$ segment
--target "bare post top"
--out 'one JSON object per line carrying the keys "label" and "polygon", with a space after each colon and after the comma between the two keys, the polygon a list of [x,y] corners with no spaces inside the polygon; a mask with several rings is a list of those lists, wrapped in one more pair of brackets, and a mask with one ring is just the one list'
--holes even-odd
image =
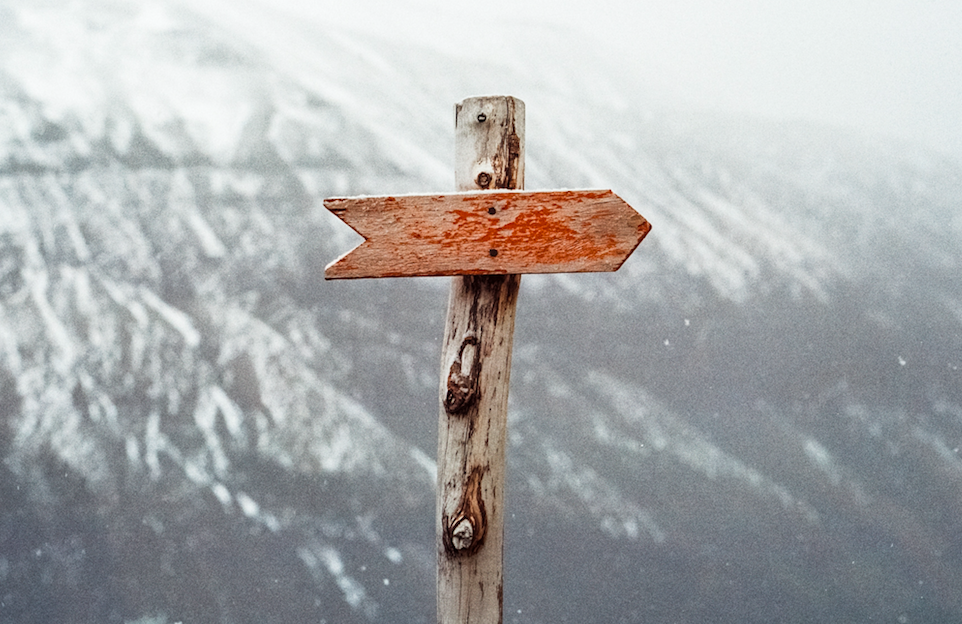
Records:
{"label": "bare post top", "polygon": [[456,105],[455,156],[455,182],[457,191],[466,191],[496,189],[524,189],[524,103],[519,99],[509,96],[484,96],[468,98]]}

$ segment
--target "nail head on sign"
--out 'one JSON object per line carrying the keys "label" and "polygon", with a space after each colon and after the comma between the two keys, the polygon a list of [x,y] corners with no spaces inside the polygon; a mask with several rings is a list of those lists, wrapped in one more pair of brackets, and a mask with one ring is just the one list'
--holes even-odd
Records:
{"label": "nail head on sign", "polygon": [[491,257],[496,257],[498,254],[498,250],[496,249],[491,249],[490,248],[489,253]]}

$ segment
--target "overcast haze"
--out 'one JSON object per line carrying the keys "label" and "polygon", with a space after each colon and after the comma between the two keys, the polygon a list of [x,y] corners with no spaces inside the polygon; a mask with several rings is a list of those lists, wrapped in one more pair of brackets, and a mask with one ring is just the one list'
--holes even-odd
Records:
{"label": "overcast haze", "polygon": [[[357,1],[331,10],[302,0],[282,0],[295,10],[314,13],[316,19],[375,34],[501,60],[518,49],[533,54],[543,53],[551,40],[573,56],[558,58],[558,64],[576,62],[587,71],[613,71],[637,78],[659,96],[672,95],[696,106],[757,113],[776,118],[800,118],[854,127],[871,132],[909,138],[962,157],[962,44],[962,2],[882,0],[775,2],[756,0],[608,0],[566,4],[541,0],[468,2],[464,0],[407,0],[403,2]],[[478,76],[479,91],[491,86],[491,79]],[[523,48],[526,37],[536,43],[531,51]]]}
{"label": "overcast haze", "polygon": [[[957,42],[946,9],[920,7],[830,20],[785,9],[756,18],[734,7],[698,11],[686,0],[665,7],[541,9],[492,3],[288,0],[0,0],[0,624],[298,623],[413,624],[436,621],[438,374],[447,280],[324,280],[322,268],[361,238],[320,203],[335,195],[443,192],[452,188],[454,102],[477,93],[507,92],[526,100],[527,188],[611,188],[650,220],[653,231],[617,273],[524,277],[514,337],[507,452],[504,624],[642,623],[781,624],[962,624],[962,162],[898,143],[819,126],[675,111],[671,93],[711,106],[832,120],[943,143],[957,128]],[[499,225],[523,234],[524,219],[501,210]],[[419,261],[399,244],[398,265]]]}

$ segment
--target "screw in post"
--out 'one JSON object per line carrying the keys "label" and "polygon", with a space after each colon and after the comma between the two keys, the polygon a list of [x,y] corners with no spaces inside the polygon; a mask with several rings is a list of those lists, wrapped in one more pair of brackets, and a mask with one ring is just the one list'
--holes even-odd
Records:
{"label": "screw in post", "polygon": [[492,179],[492,175],[486,172],[482,172],[477,175],[476,182],[479,187],[486,189],[490,186]]}
{"label": "screw in post", "polygon": [[487,118],[485,113],[482,112],[478,114],[477,118],[478,122],[482,123],[485,122]]}

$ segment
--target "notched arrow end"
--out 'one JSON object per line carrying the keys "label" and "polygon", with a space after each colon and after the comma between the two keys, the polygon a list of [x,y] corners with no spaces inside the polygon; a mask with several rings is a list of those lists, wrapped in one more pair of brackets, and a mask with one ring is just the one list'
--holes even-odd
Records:
{"label": "notched arrow end", "polygon": [[350,207],[350,202],[351,198],[337,197],[323,199],[324,207],[331,213],[333,214],[340,220],[354,229],[346,219],[346,215]]}
{"label": "notched arrow end", "polygon": [[355,258],[347,259],[368,241],[367,237],[360,233],[355,226],[350,223],[346,217],[351,204],[351,198],[337,197],[332,197],[323,200],[325,208],[351,229],[356,234],[364,239],[354,247],[343,254],[325,267],[324,280],[357,278],[363,276],[358,274]]}

